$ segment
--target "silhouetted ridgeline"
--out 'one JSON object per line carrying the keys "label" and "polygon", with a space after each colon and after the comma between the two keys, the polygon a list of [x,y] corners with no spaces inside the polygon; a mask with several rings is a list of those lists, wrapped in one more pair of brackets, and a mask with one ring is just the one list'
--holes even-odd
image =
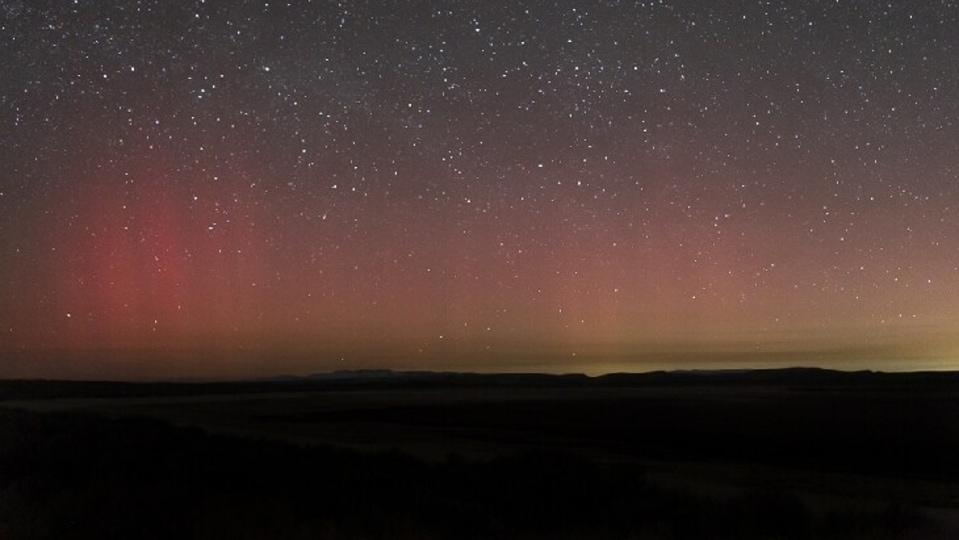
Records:
{"label": "silhouetted ridgeline", "polygon": [[417,389],[457,387],[617,388],[630,387],[733,386],[772,386],[796,389],[820,389],[831,388],[849,390],[860,388],[893,390],[959,389],[959,372],[917,372],[895,373],[864,371],[847,372],[813,368],[788,368],[761,370],[673,371],[661,371],[646,373],[618,373],[592,377],[580,374],[553,375],[547,374],[493,374],[375,370],[352,370],[318,374],[303,377],[283,376],[258,380],[226,382],[200,382],[196,383],[32,380],[0,380],[0,400],[48,399],[55,398],[104,398],[203,395],[360,389]]}

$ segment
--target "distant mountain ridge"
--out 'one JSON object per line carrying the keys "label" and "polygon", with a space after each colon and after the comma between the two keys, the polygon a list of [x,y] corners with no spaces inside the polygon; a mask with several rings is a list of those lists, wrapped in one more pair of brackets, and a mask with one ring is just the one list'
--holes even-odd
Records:
{"label": "distant mountain ridge", "polygon": [[300,376],[286,375],[251,380],[210,382],[139,382],[28,380],[0,380],[0,401],[28,399],[81,398],[110,398],[281,392],[296,391],[405,389],[494,387],[499,388],[539,387],[544,388],[605,388],[697,386],[771,386],[797,389],[808,388],[830,388],[841,389],[872,388],[920,390],[929,388],[959,390],[959,371],[931,372],[910,372],[844,371],[805,367],[772,369],[682,370],[639,373],[615,373],[593,376],[580,374],[436,372],[430,371],[397,371],[386,369],[366,369],[344,370]]}

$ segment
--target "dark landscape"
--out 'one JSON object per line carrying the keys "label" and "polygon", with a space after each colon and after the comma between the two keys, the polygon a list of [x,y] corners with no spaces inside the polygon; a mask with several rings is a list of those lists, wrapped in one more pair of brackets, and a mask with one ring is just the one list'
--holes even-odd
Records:
{"label": "dark landscape", "polygon": [[665,372],[600,376],[354,371],[299,378],[217,383],[138,383],[4,380],[0,384],[0,538],[952,538],[959,529],[959,373],[840,372],[814,369]]}

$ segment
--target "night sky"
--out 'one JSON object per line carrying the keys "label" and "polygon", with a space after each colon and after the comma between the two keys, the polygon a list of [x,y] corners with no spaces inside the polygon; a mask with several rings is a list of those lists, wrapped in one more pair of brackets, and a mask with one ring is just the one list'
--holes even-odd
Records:
{"label": "night sky", "polygon": [[955,2],[795,1],[512,2],[464,1],[279,2],[37,1],[0,0],[0,376],[115,378],[235,377],[364,368],[571,372],[802,365],[863,369],[945,369],[959,367],[959,12]]}

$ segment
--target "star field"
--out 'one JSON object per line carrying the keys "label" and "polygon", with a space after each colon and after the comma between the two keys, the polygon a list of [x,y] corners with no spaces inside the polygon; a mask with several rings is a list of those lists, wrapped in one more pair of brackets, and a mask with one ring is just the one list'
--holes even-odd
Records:
{"label": "star field", "polygon": [[0,349],[0,373],[15,376],[144,377],[239,376],[361,367],[469,370],[609,371],[795,363],[879,369],[955,368],[959,317],[959,7],[950,2],[512,2],[23,2],[0,1]]}

